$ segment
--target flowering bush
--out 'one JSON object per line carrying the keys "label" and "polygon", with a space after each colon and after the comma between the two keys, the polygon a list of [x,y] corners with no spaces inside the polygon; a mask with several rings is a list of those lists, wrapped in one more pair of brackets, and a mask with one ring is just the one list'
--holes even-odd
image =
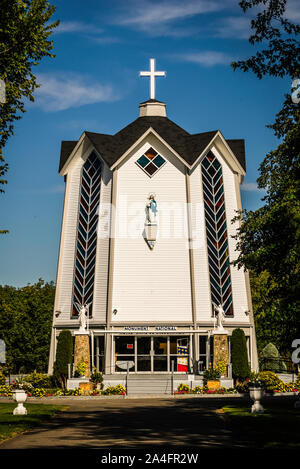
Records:
{"label": "flowering bush", "polygon": [[177,392],[180,393],[187,393],[191,392],[191,390],[190,386],[186,384],[180,383],[177,389]]}
{"label": "flowering bush", "polygon": [[267,391],[272,391],[278,388],[279,387],[284,385],[284,383],[274,372],[270,371],[264,371],[259,373],[258,372],[258,377]]}
{"label": "flowering bush", "polygon": [[28,375],[27,375],[25,379],[26,383],[30,384],[35,388],[50,388],[51,386],[51,378],[47,374],[34,372]]}
{"label": "flowering bush", "polygon": [[88,395],[93,396],[98,396],[102,394],[101,390],[94,389],[88,393],[90,394]]}
{"label": "flowering bush", "polygon": [[123,385],[119,384],[120,385],[112,386],[108,386],[103,392],[102,390],[102,395],[126,395],[126,389]]}
{"label": "flowering bush", "polygon": [[83,395],[83,391],[79,388],[76,388],[72,390],[62,389],[56,390],[58,391],[54,394],[57,396],[78,396]]}
{"label": "flowering bush", "polygon": [[82,358],[77,364],[75,370],[75,377],[84,376],[87,370],[88,366],[88,362],[87,362]]}
{"label": "flowering bush", "polygon": [[236,392],[238,391],[233,388],[229,388],[221,387],[220,389],[216,390],[210,390],[206,385],[204,386],[196,386],[192,388],[186,384],[180,383],[175,392],[175,394],[229,394],[238,393]]}
{"label": "flowering bush", "polygon": [[300,392],[300,386],[297,386],[296,383],[283,383],[281,384],[273,390],[274,393],[279,392]]}
{"label": "flowering bush", "polygon": [[216,370],[220,372],[220,376],[226,376],[227,374],[227,363],[223,360],[219,360],[216,364]]}
{"label": "flowering bush", "polygon": [[0,396],[5,396],[3,397],[11,396],[12,394],[12,390],[11,386],[5,385],[0,385]]}

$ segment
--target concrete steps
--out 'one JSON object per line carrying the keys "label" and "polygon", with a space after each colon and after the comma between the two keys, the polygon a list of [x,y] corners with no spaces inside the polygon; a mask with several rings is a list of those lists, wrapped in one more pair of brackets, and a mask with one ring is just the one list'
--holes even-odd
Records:
{"label": "concrete steps", "polygon": [[164,377],[156,376],[129,376],[128,383],[128,395],[170,395],[172,392],[171,386],[172,380],[170,374]]}
{"label": "concrete steps", "polygon": [[[172,395],[172,374],[131,374],[130,372],[128,379],[128,396],[155,396]],[[176,390],[180,383],[183,383],[193,387],[198,385],[203,386],[203,377],[195,375],[180,374],[174,373],[173,390]],[[127,385],[127,381],[126,374],[115,375],[104,375],[104,386],[115,386],[118,384]]]}

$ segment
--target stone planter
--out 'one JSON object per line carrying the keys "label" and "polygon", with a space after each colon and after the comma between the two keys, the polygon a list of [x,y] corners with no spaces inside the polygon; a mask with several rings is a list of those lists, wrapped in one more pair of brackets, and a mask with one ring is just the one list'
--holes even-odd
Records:
{"label": "stone planter", "polygon": [[13,393],[13,398],[18,404],[18,405],[13,411],[13,415],[25,415],[27,414],[27,410],[23,405],[27,398],[27,393],[23,390],[14,390]]}
{"label": "stone planter", "polygon": [[220,388],[220,381],[218,380],[207,380],[207,383],[206,384],[209,390],[219,390]]}
{"label": "stone planter", "polygon": [[251,408],[251,412],[254,413],[263,413],[264,411],[263,407],[260,402],[260,401],[263,397],[264,393],[264,389],[260,387],[249,387],[250,398],[254,401],[254,403]]}

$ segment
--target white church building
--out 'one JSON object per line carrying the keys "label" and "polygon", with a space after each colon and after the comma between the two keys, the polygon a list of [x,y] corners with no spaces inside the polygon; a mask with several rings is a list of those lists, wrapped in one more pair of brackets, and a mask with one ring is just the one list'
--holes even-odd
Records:
{"label": "white church building", "polygon": [[230,336],[234,329],[241,328],[246,336],[249,358],[252,370],[257,368],[257,352],[248,273],[230,264],[237,256],[235,236],[238,222],[232,223],[237,210],[241,210],[240,185],[245,174],[245,154],[244,139],[228,139],[218,130],[190,134],[167,117],[165,104],[155,99],[155,78],[165,73],[155,71],[155,61],[150,59],[150,72],[140,72],[150,78],[150,99],[140,104],[138,118],[113,135],[85,131],[77,141],[62,141],[59,170],[65,181],[65,192],[49,363],[49,374],[53,370],[57,339],[62,330],[69,330],[76,336],[80,327],[79,313],[83,310],[88,314],[84,329],[89,342],[90,368],[100,370],[107,376],[130,374],[146,374],[171,373],[198,374],[214,362],[214,332],[222,330],[228,343],[228,361],[230,365]]}

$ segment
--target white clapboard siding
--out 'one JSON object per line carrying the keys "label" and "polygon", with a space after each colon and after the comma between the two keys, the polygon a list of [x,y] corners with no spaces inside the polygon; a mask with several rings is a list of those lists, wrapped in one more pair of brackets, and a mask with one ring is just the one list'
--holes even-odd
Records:
{"label": "white clapboard siding", "polygon": [[[113,274],[112,309],[117,309],[118,313],[112,317],[113,322],[183,322],[188,323],[192,321],[190,270],[189,250],[187,248],[187,233],[183,233],[178,238],[163,237],[162,228],[166,218],[162,219],[162,210],[163,204],[173,204],[177,202],[186,216],[185,204],[186,200],[185,167],[154,135],[148,135],[118,168],[117,189],[117,207],[123,200],[123,208],[121,213],[117,213],[117,236],[115,240]],[[156,198],[160,214],[158,238],[154,250],[150,250],[142,236],[143,226],[145,219],[145,208],[148,195],[152,192],[156,194]],[[151,146],[167,160],[166,164],[151,178],[134,162]],[[135,225],[133,203],[136,203],[136,210],[140,209],[140,218],[142,225],[131,239],[124,230],[126,226],[126,217],[130,222],[130,226]],[[127,215],[124,206],[126,200],[132,212]]]}

